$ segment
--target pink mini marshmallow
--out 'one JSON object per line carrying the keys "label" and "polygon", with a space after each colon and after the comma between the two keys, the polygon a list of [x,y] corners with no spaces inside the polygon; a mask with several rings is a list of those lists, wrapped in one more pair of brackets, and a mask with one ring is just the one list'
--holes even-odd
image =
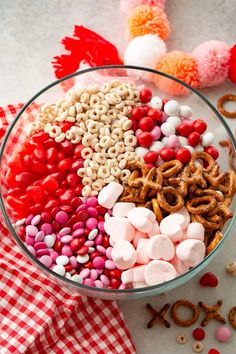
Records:
{"label": "pink mini marshmallow", "polygon": [[132,285],[134,289],[139,288],[147,287],[148,286],[147,283],[143,282],[133,282]]}
{"label": "pink mini marshmallow", "polygon": [[175,148],[177,147],[179,143],[179,139],[178,138],[175,134],[171,134],[168,138],[168,147],[171,148]]}
{"label": "pink mini marshmallow", "polygon": [[180,214],[184,216],[185,220],[184,224],[182,226],[183,231],[186,230],[188,225],[189,225],[190,221],[190,216],[186,208],[184,206],[180,209],[179,209],[177,213],[170,214],[172,215],[176,214]]}
{"label": "pink mini marshmallow", "polygon": [[125,271],[122,272],[121,276],[121,280],[123,284],[127,284],[132,282],[133,280],[133,268],[132,268],[130,269],[129,269]]}
{"label": "pink mini marshmallow", "polygon": [[176,248],[176,255],[186,266],[190,267],[194,267],[200,263],[204,258],[205,254],[205,246],[203,242],[199,240],[193,239],[189,239],[182,241]]}
{"label": "pink mini marshmallow", "polygon": [[137,254],[137,263],[142,264],[146,264],[150,262],[150,259],[148,255],[148,249],[149,239],[145,238],[141,238],[138,243],[137,246],[137,250],[136,248]]}
{"label": "pink mini marshmallow", "polygon": [[132,267],[133,273],[133,281],[136,282],[143,282],[145,281],[144,277],[144,273],[146,266],[147,265],[140,265],[142,266],[137,266],[133,268]]}
{"label": "pink mini marshmallow", "polygon": [[135,208],[135,204],[133,203],[118,202],[114,204],[113,209],[113,216],[126,217],[127,217],[128,213],[131,209]]}
{"label": "pink mini marshmallow", "polygon": [[152,224],[156,219],[156,217],[154,213],[150,210],[146,208],[142,207],[136,207],[138,208],[134,208],[129,211],[127,216],[130,223],[138,230],[145,233],[150,232],[152,228]]}
{"label": "pink mini marshmallow", "polygon": [[135,264],[137,259],[137,255],[136,251],[131,243],[127,241],[123,240],[116,243],[111,253],[112,258],[114,262],[115,262],[118,269],[125,270],[131,268]]}
{"label": "pink mini marshmallow", "polygon": [[173,265],[168,262],[160,260],[153,260],[146,266],[144,274],[145,281],[149,286],[160,284],[164,282],[168,281],[176,277],[177,274],[175,269]]}
{"label": "pink mini marshmallow", "polygon": [[151,238],[151,237],[156,235],[159,234],[160,234],[160,232],[159,225],[157,221],[156,221],[152,224],[152,228],[150,232],[148,232],[148,237]]}
{"label": "pink mini marshmallow", "polygon": [[98,203],[102,206],[108,209],[111,209],[114,205],[121,194],[123,193],[124,187],[120,184],[116,182],[110,182],[108,185],[103,188],[102,189],[99,193],[98,198]]}
{"label": "pink mini marshmallow", "polygon": [[133,242],[134,247],[137,248],[137,245],[141,237],[142,238],[146,238],[148,237],[146,233],[141,232],[137,230],[136,229],[134,237],[132,242]]}
{"label": "pink mini marshmallow", "polygon": [[187,266],[175,255],[173,259],[171,260],[171,264],[175,267],[176,271],[179,275],[186,273],[189,269],[189,267]]}
{"label": "pink mini marshmallow", "polygon": [[107,234],[110,235],[111,243],[111,245],[113,245],[117,242],[122,240],[131,241],[133,240],[135,234],[135,230],[133,226],[130,223],[127,218],[119,217],[115,216],[117,217],[111,217],[104,222],[104,228]]}
{"label": "pink mini marshmallow", "polygon": [[160,228],[161,234],[168,236],[172,242],[176,242],[183,239],[183,233],[182,229],[180,225],[176,223],[173,223],[173,221],[167,217],[163,219],[160,224]]}
{"label": "pink mini marshmallow", "polygon": [[171,240],[167,236],[163,235],[156,235],[149,239],[148,250],[148,254],[149,258],[154,259],[162,259],[167,261],[171,260],[174,256],[175,252],[174,246]]}
{"label": "pink mini marshmallow", "polygon": [[197,222],[193,222],[188,225],[185,236],[186,239],[197,239],[201,241],[204,241],[204,234],[205,230],[203,225],[202,224]]}

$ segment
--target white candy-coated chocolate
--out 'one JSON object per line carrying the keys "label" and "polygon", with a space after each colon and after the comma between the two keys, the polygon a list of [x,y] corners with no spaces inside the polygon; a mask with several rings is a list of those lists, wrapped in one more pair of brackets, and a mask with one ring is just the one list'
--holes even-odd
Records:
{"label": "white candy-coated chocolate", "polygon": [[174,126],[167,122],[163,123],[161,126],[161,130],[163,134],[167,137],[169,137],[171,135],[175,133],[175,128]]}
{"label": "white candy-coated chocolate", "polygon": [[201,145],[204,147],[208,147],[206,146],[212,145],[212,144],[214,140],[214,134],[210,132],[208,132],[204,133],[201,137]]}
{"label": "white candy-coated chocolate", "polygon": [[198,265],[204,258],[205,254],[205,246],[203,242],[199,240],[193,239],[186,239],[181,242],[176,248],[176,254],[179,259],[187,266],[190,267],[194,267]]}
{"label": "white candy-coated chocolate", "polygon": [[183,105],[179,107],[179,113],[182,118],[189,118],[191,117],[193,113],[191,108],[187,105]]}
{"label": "white candy-coated chocolate", "polygon": [[150,147],[150,149],[149,147],[150,151],[153,151],[158,153],[164,148],[164,144],[160,141],[155,141]]}
{"label": "white candy-coated chocolate", "polygon": [[188,139],[184,137],[180,136],[178,136],[179,141],[179,145],[182,147],[186,146],[187,144],[188,146]]}
{"label": "white candy-coated chocolate", "polygon": [[131,268],[136,262],[137,258],[137,254],[135,249],[131,243],[127,241],[120,241],[115,244],[115,245],[112,250],[111,254],[112,258],[116,265],[118,269],[125,270]]}
{"label": "white candy-coated chocolate", "polygon": [[143,157],[149,152],[149,150],[143,147],[136,147],[135,150],[135,152],[138,156]]}
{"label": "white candy-coated chocolate", "polygon": [[197,239],[201,241],[204,241],[204,231],[205,233],[204,227],[201,223],[195,222],[189,224],[186,231],[185,238],[190,239]]}
{"label": "white candy-coated chocolate", "polygon": [[162,259],[167,261],[171,260],[174,256],[175,252],[174,246],[171,240],[167,236],[161,235],[156,235],[149,239],[148,248],[148,254],[149,258],[153,259]]}
{"label": "white candy-coated chocolate", "polygon": [[179,103],[177,101],[173,100],[169,100],[169,101],[165,103],[164,108],[164,112],[169,116],[175,116],[179,114]]}
{"label": "white candy-coated chocolate", "polygon": [[170,116],[167,120],[166,122],[170,124],[176,129],[182,122],[180,118],[176,116]]}
{"label": "white candy-coated chocolate", "polygon": [[137,252],[137,263],[142,264],[148,264],[150,261],[151,260],[148,255],[148,249],[149,239],[147,238],[141,238],[138,242],[136,250]]}
{"label": "white candy-coated chocolate", "polygon": [[115,216],[116,217],[111,217],[107,220],[105,220],[104,224],[104,228],[107,234],[110,235],[110,239],[113,243],[114,244],[117,242],[122,240],[131,241],[133,240],[135,234],[135,230],[134,228],[128,220],[127,218]]}
{"label": "white candy-coated chocolate", "polygon": [[161,110],[162,106],[162,99],[160,97],[156,96],[154,96],[149,103],[149,106],[158,110]]}
{"label": "white candy-coated chocolate", "polygon": [[114,205],[121,194],[123,193],[124,187],[120,184],[116,182],[110,182],[107,186],[103,187],[103,189],[99,192],[98,197],[98,203],[102,206],[108,209],[111,209]]}
{"label": "white candy-coated chocolate", "polygon": [[170,263],[165,261],[159,260],[152,260],[146,267],[144,273],[145,282],[150,286],[160,284],[175,278],[177,274],[175,269],[173,265]]}
{"label": "white candy-coated chocolate", "polygon": [[135,204],[133,203],[117,202],[113,207],[113,212],[112,210],[113,216],[126,217],[127,217],[128,213],[131,209],[135,208]]}

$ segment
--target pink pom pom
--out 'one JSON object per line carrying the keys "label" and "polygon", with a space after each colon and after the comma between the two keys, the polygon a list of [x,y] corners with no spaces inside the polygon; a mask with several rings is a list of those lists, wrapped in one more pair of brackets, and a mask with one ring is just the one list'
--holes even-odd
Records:
{"label": "pink pom pom", "polygon": [[218,85],[225,81],[227,77],[228,72],[229,68],[230,49],[225,43],[220,41],[212,40],[213,41],[208,41],[201,44],[195,48],[192,54],[195,59],[197,63],[200,83],[200,87],[210,87]]}
{"label": "pink pom pom", "polygon": [[123,12],[127,14],[128,13],[134,8],[140,5],[158,6],[162,9],[164,9],[165,5],[165,0],[120,0],[120,5]]}

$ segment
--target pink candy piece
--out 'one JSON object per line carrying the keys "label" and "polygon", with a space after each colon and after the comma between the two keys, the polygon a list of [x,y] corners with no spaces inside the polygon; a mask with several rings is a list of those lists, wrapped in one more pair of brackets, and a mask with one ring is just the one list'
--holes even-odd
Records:
{"label": "pink candy piece", "polygon": [[96,208],[92,207],[88,207],[87,212],[88,210],[89,216],[97,218],[95,217],[98,217],[98,212]]}
{"label": "pink candy piece", "polygon": [[116,265],[114,261],[110,260],[106,260],[105,263],[105,268],[109,270],[112,270],[116,268]]}
{"label": "pink candy piece", "polygon": [[117,268],[123,270],[131,268],[135,263],[137,258],[137,254],[133,246],[130,242],[124,240],[122,241],[118,241],[115,245],[111,253],[113,260],[116,264]]}
{"label": "pink candy piece", "polygon": [[137,129],[135,133],[135,135],[137,138],[139,134],[143,132],[142,131],[141,129]]}
{"label": "pink candy piece", "polygon": [[65,243],[70,243],[73,239],[74,238],[70,235],[66,235],[61,237],[61,242],[67,244]]}
{"label": "pink candy piece", "polygon": [[42,263],[47,267],[49,268],[52,264],[52,260],[50,256],[46,255],[42,255],[44,256],[40,257],[40,259],[39,259],[41,263]]}
{"label": "pink candy piece", "polygon": [[102,280],[103,285],[108,286],[109,286],[110,282],[109,278],[105,275],[103,273],[100,277],[101,282]]}
{"label": "pink candy piece", "polygon": [[40,230],[44,232],[45,236],[46,235],[52,234],[53,230],[52,225],[48,223],[44,223],[43,225],[42,223]]}
{"label": "pink candy piece", "polygon": [[146,265],[141,265],[143,266],[137,266],[132,269],[133,271],[133,281],[136,282],[143,282],[145,281],[144,276],[144,272],[146,268]]}
{"label": "pink candy piece", "polygon": [[98,228],[100,232],[105,233],[104,224],[104,222],[102,221],[98,223]]}
{"label": "pink candy piece", "polygon": [[38,232],[39,231],[37,227],[32,225],[28,225],[27,227],[26,225],[25,232],[26,230],[26,235],[33,237],[36,236],[36,235]]}
{"label": "pink candy piece", "polygon": [[90,278],[86,278],[83,282],[84,285],[89,286],[95,286],[94,280]]}
{"label": "pink candy piece", "polygon": [[99,280],[95,280],[94,283],[95,283],[95,287],[99,288],[103,288],[104,287],[103,283]]}
{"label": "pink candy piece", "polygon": [[32,213],[31,215],[30,215],[26,218],[25,223],[26,226],[30,225],[32,220],[34,216]]}
{"label": "pink candy piece", "polygon": [[36,251],[36,255],[39,257],[45,255],[49,255],[50,253],[48,249],[44,248],[45,249],[40,249]]}
{"label": "pink candy piece", "polygon": [[204,233],[205,231],[203,225],[197,222],[192,222],[194,223],[190,223],[187,228],[185,237],[189,239],[197,239],[201,241],[204,241]]}
{"label": "pink candy piece", "polygon": [[126,285],[125,284],[121,284],[119,287],[120,290],[122,290],[126,289]]}
{"label": "pink candy piece", "polygon": [[53,263],[55,263],[55,262],[59,255],[59,253],[55,251],[51,251],[53,252],[50,252],[50,256],[51,258]]}
{"label": "pink candy piece", "polygon": [[148,249],[149,239],[147,238],[140,238],[138,242],[136,252],[137,250],[137,263],[142,264],[146,264],[150,262],[150,259],[148,255]]}
{"label": "pink candy piece", "polygon": [[159,139],[161,136],[162,135],[161,130],[159,126],[155,126],[151,131],[152,132],[150,132],[154,139],[155,140],[159,140]]}
{"label": "pink candy piece", "polygon": [[35,257],[36,256],[36,252],[34,248],[32,247],[34,246],[28,245],[27,248],[31,254]]}
{"label": "pink candy piece", "polygon": [[103,269],[105,264],[105,262],[103,258],[99,256],[98,256],[94,258],[92,262],[94,268],[101,269]]}
{"label": "pink candy piece", "polygon": [[188,239],[183,241],[176,247],[176,254],[179,259],[187,266],[190,267],[194,267],[200,263],[204,258],[205,254],[205,246],[203,242],[199,240],[192,239]]}
{"label": "pink candy piece", "polygon": [[46,244],[43,242],[36,242],[34,245],[35,250],[37,251],[37,250],[46,248]]}
{"label": "pink candy piece", "polygon": [[39,215],[37,215],[33,217],[31,221],[31,225],[35,225],[34,226],[38,224],[40,222],[41,218],[41,216]]}
{"label": "pink candy piece", "polygon": [[175,134],[171,134],[168,138],[168,147],[171,148],[175,148],[177,147],[179,142],[178,138]]}
{"label": "pink candy piece", "polygon": [[115,203],[115,205],[113,207],[113,216],[126,217],[127,217],[129,211],[135,207],[135,205],[134,203],[118,202],[119,203]]}
{"label": "pink candy piece", "polygon": [[148,254],[149,258],[154,259],[162,259],[167,261],[171,260],[174,256],[175,252],[174,246],[172,242],[167,236],[161,235],[156,235],[149,239],[148,248]]}
{"label": "pink candy piece", "polygon": [[98,277],[98,275],[95,269],[91,269],[90,272],[90,277],[92,280],[96,280]]}
{"label": "pink candy piece", "polygon": [[59,232],[60,237],[61,236],[70,235],[71,231],[71,228],[69,227],[64,227],[66,228],[62,228]]}
{"label": "pink candy piece", "polygon": [[79,206],[76,210],[77,213],[82,210],[87,210],[87,205],[83,204]]}
{"label": "pink candy piece", "polygon": [[26,235],[25,239],[25,243],[26,241],[27,245],[34,246],[35,242],[35,241],[34,237],[33,237]]}
{"label": "pink candy piece", "polygon": [[35,242],[39,242],[44,240],[44,232],[43,231],[39,231],[36,235],[35,238]]}
{"label": "pink candy piece", "polygon": [[83,228],[79,228],[75,230],[72,234],[73,237],[81,237],[84,233],[84,229]]}
{"label": "pink candy piece", "polygon": [[84,245],[89,247],[93,247],[94,245],[94,241],[89,240],[85,242]]}
{"label": "pink candy piece", "polygon": [[134,237],[135,231],[134,227],[131,225],[127,218],[119,217],[111,217],[105,221],[104,226],[105,230],[108,235],[110,235],[111,240],[114,244],[119,241],[122,240],[132,241]]}
{"label": "pink candy piece", "polygon": [[92,217],[88,219],[87,219],[86,223],[86,227],[91,230],[95,229],[96,227],[97,229],[98,224],[98,220],[96,218]]}
{"label": "pink candy piece", "polygon": [[147,234],[150,239],[151,237],[156,235],[160,233],[159,225],[157,221],[156,221],[152,224],[152,228],[150,232],[147,233],[149,234]]}
{"label": "pink candy piece", "polygon": [[179,275],[186,273],[189,269],[189,267],[184,264],[181,260],[176,257],[176,254],[172,260],[171,259],[171,264],[175,267],[176,271]]}
{"label": "pink candy piece", "polygon": [[95,245],[100,245],[102,243],[103,239],[102,234],[98,234],[95,240]]}
{"label": "pink candy piece", "polygon": [[101,246],[102,245],[97,245],[96,249],[97,247],[97,251],[98,251],[103,254],[105,255],[106,254],[106,250],[105,247]]}
{"label": "pink candy piece", "polygon": [[147,234],[139,231],[137,229],[135,232],[134,238],[132,242],[135,248],[137,248],[137,245],[140,239],[143,238],[147,238]]}
{"label": "pink candy piece", "polygon": [[112,259],[111,253],[113,248],[112,247],[108,247],[106,250],[106,255],[109,260],[113,260]]}
{"label": "pink candy piece", "polygon": [[99,192],[98,199],[98,203],[102,206],[108,209],[111,209],[114,205],[121,194],[123,193],[124,187],[120,184],[116,182],[110,182],[107,186],[103,187],[103,189]]}
{"label": "pink candy piece", "polygon": [[84,269],[78,274],[84,279],[90,276],[90,270],[88,269]]}
{"label": "pink candy piece", "polygon": [[74,229],[72,230],[83,229],[85,225],[84,226],[84,222],[78,222],[74,224],[72,228]]}
{"label": "pink candy piece", "polygon": [[232,335],[231,331],[228,327],[224,326],[221,326],[217,328],[214,334],[217,341],[224,343],[224,342],[228,342],[230,339]]}
{"label": "pink candy piece", "polygon": [[79,265],[78,264],[77,260],[75,256],[70,256],[70,263],[73,268],[75,268]]}
{"label": "pink candy piece", "polygon": [[144,273],[145,282],[149,285],[154,285],[162,283],[170,280],[176,277],[176,271],[172,264],[168,262],[160,260],[152,260],[146,267]]}
{"label": "pink candy piece", "polygon": [[73,253],[70,246],[68,245],[64,245],[61,250],[61,254],[66,256],[68,257],[72,256]]}
{"label": "pink candy piece", "polygon": [[96,207],[98,204],[97,198],[95,197],[89,197],[86,202],[87,206],[90,207]]}

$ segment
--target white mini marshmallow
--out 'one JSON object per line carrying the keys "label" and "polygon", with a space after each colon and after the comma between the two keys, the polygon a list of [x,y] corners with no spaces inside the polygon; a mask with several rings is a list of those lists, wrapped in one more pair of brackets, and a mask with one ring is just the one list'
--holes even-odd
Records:
{"label": "white mini marshmallow", "polygon": [[133,281],[136,282],[143,282],[145,281],[144,276],[144,272],[146,268],[146,265],[140,265],[142,266],[137,266],[133,268],[132,267],[133,273]]}
{"label": "white mini marshmallow", "polygon": [[126,241],[120,241],[118,242],[117,242],[112,250],[111,254],[112,258],[116,265],[118,269],[125,270],[131,268],[136,263],[137,255],[137,254],[133,246],[130,242]]}
{"label": "white mini marshmallow", "polygon": [[204,241],[204,234],[205,230],[203,225],[202,224],[197,222],[194,222],[189,224],[186,231],[185,238],[190,239],[197,239],[201,241]]}
{"label": "white mini marshmallow", "polygon": [[108,209],[111,209],[114,205],[121,194],[123,193],[124,187],[120,184],[116,182],[110,182],[107,186],[103,187],[101,191],[99,192],[98,197],[98,203],[102,206]]}
{"label": "white mini marshmallow", "polygon": [[173,265],[168,262],[160,260],[153,260],[147,265],[145,269],[144,276],[146,283],[150,286],[159,284],[170,280],[176,277],[177,274],[175,269]]}
{"label": "white mini marshmallow", "polygon": [[183,105],[179,107],[179,113],[182,118],[189,118],[191,117],[193,113],[191,108],[187,105]]}
{"label": "white mini marshmallow", "polygon": [[122,283],[127,284],[132,282],[133,280],[133,268],[131,268],[127,270],[122,272],[121,277],[121,279]]}
{"label": "white mini marshmallow", "polygon": [[205,254],[205,246],[203,242],[199,240],[192,239],[188,239],[183,241],[176,247],[176,254],[179,259],[187,266],[190,267],[194,267],[200,263],[204,258]]}
{"label": "white mini marshmallow", "polygon": [[149,285],[145,282],[133,282],[132,285],[134,289],[139,288],[147,287]]}
{"label": "white mini marshmallow", "polygon": [[135,207],[135,205],[134,203],[118,202],[113,206],[113,212],[112,210],[113,216],[126,217],[127,217],[129,211]]}
{"label": "white mini marshmallow", "polygon": [[154,259],[162,259],[168,261],[172,259],[174,257],[175,253],[175,249],[173,244],[171,240],[167,236],[161,235],[157,235],[150,238],[148,246],[148,254],[149,258]]}

